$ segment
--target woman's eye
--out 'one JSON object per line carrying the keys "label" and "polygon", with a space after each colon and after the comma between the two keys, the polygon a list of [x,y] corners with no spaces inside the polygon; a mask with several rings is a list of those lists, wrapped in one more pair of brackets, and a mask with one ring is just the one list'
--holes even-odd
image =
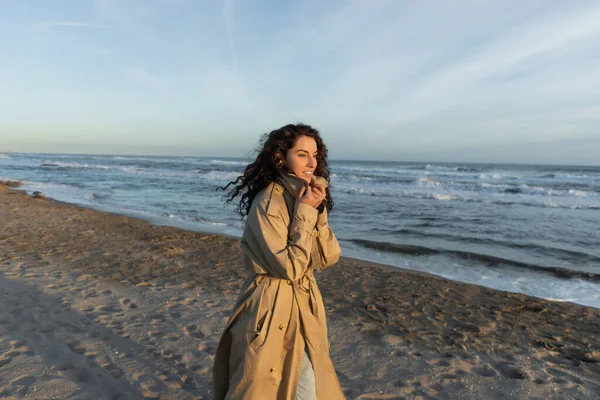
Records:
{"label": "woman's eye", "polygon": [[300,157],[304,158],[307,156],[304,154],[300,154]]}

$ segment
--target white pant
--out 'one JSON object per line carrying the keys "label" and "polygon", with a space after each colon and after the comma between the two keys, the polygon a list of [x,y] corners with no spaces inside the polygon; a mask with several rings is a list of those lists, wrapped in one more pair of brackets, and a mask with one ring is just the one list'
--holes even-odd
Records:
{"label": "white pant", "polygon": [[316,387],[314,371],[308,354],[305,348],[305,351],[301,366],[297,390],[296,395],[296,400],[317,400],[316,393]]}

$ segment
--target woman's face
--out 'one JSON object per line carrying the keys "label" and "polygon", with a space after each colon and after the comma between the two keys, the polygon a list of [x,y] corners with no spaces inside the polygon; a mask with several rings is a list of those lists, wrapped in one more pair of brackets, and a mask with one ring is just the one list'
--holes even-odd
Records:
{"label": "woman's face", "polygon": [[316,142],[313,138],[305,136],[300,136],[297,140],[293,148],[289,149],[287,152],[284,164],[287,168],[297,176],[305,180],[310,183],[313,174],[317,167],[317,146]]}

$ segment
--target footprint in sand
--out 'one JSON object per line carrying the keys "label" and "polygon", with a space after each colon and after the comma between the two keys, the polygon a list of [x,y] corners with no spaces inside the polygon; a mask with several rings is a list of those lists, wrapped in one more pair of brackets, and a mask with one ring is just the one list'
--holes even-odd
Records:
{"label": "footprint in sand", "polygon": [[100,305],[96,307],[96,309],[99,313],[104,314],[112,313],[113,314],[118,312],[122,310],[109,304],[103,304],[105,305]]}
{"label": "footprint in sand", "polygon": [[28,375],[24,375],[13,380],[0,391],[0,396],[3,398],[13,395],[17,395],[17,398],[23,397],[27,395],[32,385],[36,382],[36,378]]}
{"label": "footprint in sand", "polygon": [[562,383],[560,382],[556,382],[555,378],[556,379],[563,380],[563,378],[575,383],[579,384],[583,384],[583,381],[579,378],[566,372],[553,368],[550,367],[545,369],[545,372],[554,377],[553,381],[557,383]]}
{"label": "footprint in sand", "polygon": [[102,364],[101,367],[105,369],[112,378],[118,379],[122,377],[125,374],[123,370],[113,363],[105,363],[107,364]]}
{"label": "footprint in sand", "polygon": [[94,289],[88,289],[82,292],[83,296],[83,298],[93,298],[98,296],[98,294],[96,290]]}
{"label": "footprint in sand", "polygon": [[453,374],[447,373],[439,375],[435,378],[441,381],[449,380],[453,380],[457,379],[457,376]]}
{"label": "footprint in sand", "polygon": [[75,367],[72,363],[65,361],[63,361],[56,364],[55,363],[55,368],[60,371],[64,371],[72,369],[76,368]]}
{"label": "footprint in sand", "polygon": [[27,341],[23,339],[18,339],[20,340],[15,340],[10,342],[11,349],[7,352],[4,354],[8,357],[14,357],[22,354],[27,355],[32,355],[34,354],[32,350],[27,346],[26,347]]}
{"label": "footprint in sand", "polygon": [[475,375],[482,377],[493,377],[497,375],[496,371],[493,369],[487,366],[483,366],[481,367],[477,367],[470,369],[470,372]]}
{"label": "footprint in sand", "polygon": [[200,330],[198,330],[198,326],[194,324],[189,324],[191,325],[187,325],[184,329],[185,334],[194,338],[202,339],[206,337],[207,335],[206,333]]}
{"label": "footprint in sand", "polygon": [[12,357],[8,356],[5,354],[0,357],[0,367],[2,367],[8,364],[12,361]]}
{"label": "footprint in sand", "polygon": [[214,354],[215,348],[215,347],[205,342],[202,342],[198,344],[197,350],[211,355]]}
{"label": "footprint in sand", "polygon": [[209,371],[209,367],[205,365],[199,364],[193,364],[189,366],[189,369],[201,375],[204,375],[208,373]]}
{"label": "footprint in sand", "polygon": [[86,348],[78,341],[74,341],[72,342],[66,343],[70,350],[77,354],[82,354],[86,352]]}
{"label": "footprint in sand", "polygon": [[119,299],[121,305],[128,308],[133,309],[137,308],[137,305],[133,302],[132,302],[130,298],[129,298],[124,297]]}
{"label": "footprint in sand", "polygon": [[63,373],[66,377],[75,382],[87,382],[93,380],[93,375],[89,369],[81,367],[74,367],[63,371]]}
{"label": "footprint in sand", "polygon": [[10,344],[13,348],[15,347],[19,347],[24,345],[27,344],[27,341],[23,339],[18,339],[20,340],[14,340],[10,342]]}
{"label": "footprint in sand", "polygon": [[171,342],[174,342],[179,341],[180,337],[178,335],[172,334],[174,335],[169,335],[164,337],[164,340]]}
{"label": "footprint in sand", "polygon": [[492,366],[504,377],[510,379],[523,379],[527,378],[525,373],[519,369],[507,364],[497,363]]}
{"label": "footprint in sand", "polygon": [[165,316],[163,314],[157,313],[153,313],[148,315],[150,319],[158,321],[163,321],[165,320]]}
{"label": "footprint in sand", "polygon": [[137,372],[132,375],[133,380],[139,383],[141,387],[147,390],[156,391],[160,389],[160,386],[158,381],[154,378],[144,373],[141,373]]}

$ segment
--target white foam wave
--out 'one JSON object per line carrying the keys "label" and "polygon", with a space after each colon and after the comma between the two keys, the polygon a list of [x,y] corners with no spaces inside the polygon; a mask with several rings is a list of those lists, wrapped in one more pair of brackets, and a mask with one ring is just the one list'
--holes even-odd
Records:
{"label": "white foam wave", "polygon": [[66,189],[77,189],[77,187],[71,185],[63,184],[48,182],[40,182],[36,181],[24,180],[23,183],[23,188],[27,190],[46,189],[53,189],[57,188]]}
{"label": "white foam wave", "polygon": [[444,194],[434,193],[433,196],[436,200],[446,201],[455,200],[457,199],[457,197],[453,195],[449,194]]}
{"label": "white foam wave", "polygon": [[0,159],[11,159],[11,157],[5,154],[1,154],[0,152]]}
{"label": "white foam wave", "polygon": [[402,187],[395,187],[391,185],[363,185],[347,182],[334,185],[334,192],[355,195],[361,195],[383,197],[392,197],[423,200],[452,201],[483,203],[502,205],[516,205],[549,208],[578,209],[600,209],[598,202],[590,202],[590,197],[571,195],[550,197],[545,194],[532,194],[520,192],[514,193],[507,193],[501,185],[491,186],[488,190],[476,191],[456,188],[450,189],[437,185],[428,186],[428,182],[424,186]]}
{"label": "white foam wave", "polygon": [[212,165],[216,165],[235,166],[245,166],[249,164],[248,162],[242,161],[235,161],[217,160],[211,160],[210,163]]}
{"label": "white foam wave", "polygon": [[431,171],[458,171],[458,167],[450,167],[434,165],[427,164],[425,168],[426,170]]}
{"label": "white foam wave", "polygon": [[420,175],[424,172],[422,170],[399,168],[371,167],[365,167],[342,165],[332,166],[332,171],[339,175],[344,176],[349,174],[357,176],[365,175],[382,176],[403,176],[401,175],[416,176]]}
{"label": "white foam wave", "polygon": [[431,180],[427,178],[420,178],[418,182],[419,182],[419,186],[423,187],[432,188],[436,188],[441,186],[442,184],[442,182],[434,180]]}
{"label": "white foam wave", "polygon": [[377,178],[373,177],[357,175],[346,175],[340,176],[332,172],[331,177],[332,182],[342,181],[363,182],[376,182]]}
{"label": "white foam wave", "polygon": [[569,194],[578,197],[587,197],[588,195],[588,193],[584,191],[571,189],[567,191]]}
{"label": "white foam wave", "polygon": [[87,192],[81,188],[73,185],[64,184],[49,182],[43,182],[27,180],[23,180],[23,186],[19,188],[29,193],[32,193],[38,191],[44,195],[53,199],[66,202],[84,205],[89,205],[97,203],[93,199],[94,194]]}
{"label": "white foam wave", "polygon": [[511,179],[519,179],[519,177],[512,176],[502,173],[496,172],[492,172],[494,173],[482,173],[477,176],[481,180],[500,180],[508,178]]}
{"label": "white foam wave", "polygon": [[238,172],[218,171],[211,171],[206,173],[199,173],[198,176],[202,179],[210,181],[218,182],[222,183],[225,182],[229,182],[235,180],[240,175]]}
{"label": "white foam wave", "polygon": [[114,167],[105,165],[93,164],[86,164],[78,163],[64,162],[52,160],[46,160],[43,164],[54,164],[58,166],[58,167],[78,169],[92,169],[107,170],[114,169]]}

